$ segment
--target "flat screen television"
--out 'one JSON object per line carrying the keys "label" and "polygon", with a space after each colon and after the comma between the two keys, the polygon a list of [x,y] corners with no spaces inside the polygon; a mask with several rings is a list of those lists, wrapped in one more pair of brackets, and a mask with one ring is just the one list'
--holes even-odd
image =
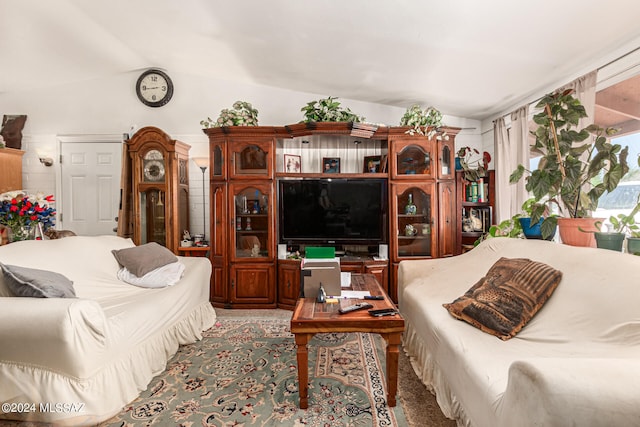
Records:
{"label": "flat screen television", "polygon": [[301,179],[282,179],[278,181],[279,221],[278,226],[280,243],[292,245],[308,244],[325,245],[376,245],[387,242],[388,215],[387,208],[387,180],[374,178],[370,179],[352,178],[303,178]]}

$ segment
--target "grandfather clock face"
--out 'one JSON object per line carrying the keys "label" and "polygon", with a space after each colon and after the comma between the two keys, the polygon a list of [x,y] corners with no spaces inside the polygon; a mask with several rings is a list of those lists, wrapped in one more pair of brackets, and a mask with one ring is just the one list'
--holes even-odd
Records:
{"label": "grandfather clock face", "polygon": [[163,154],[158,150],[153,149],[147,152],[143,158],[143,181],[148,183],[151,182],[153,183],[164,182],[166,173],[165,166],[165,160]]}

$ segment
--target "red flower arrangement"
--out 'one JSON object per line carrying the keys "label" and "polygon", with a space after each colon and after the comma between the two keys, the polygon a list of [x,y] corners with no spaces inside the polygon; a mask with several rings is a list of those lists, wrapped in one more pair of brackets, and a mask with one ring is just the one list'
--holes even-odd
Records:
{"label": "red flower arrangement", "polygon": [[41,226],[43,231],[51,227],[55,224],[55,218],[56,210],[51,205],[55,201],[53,195],[45,196],[41,194],[33,195],[29,195],[22,191],[14,191],[5,193],[0,195],[0,223],[11,229],[14,234],[23,232],[22,230],[34,229]]}

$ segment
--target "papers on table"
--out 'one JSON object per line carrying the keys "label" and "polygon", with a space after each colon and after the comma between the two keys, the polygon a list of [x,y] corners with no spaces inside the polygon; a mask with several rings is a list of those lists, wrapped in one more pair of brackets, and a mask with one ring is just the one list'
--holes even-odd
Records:
{"label": "papers on table", "polygon": [[351,273],[349,272],[341,272],[341,288],[346,288],[350,287],[351,283]]}
{"label": "papers on table", "polygon": [[336,298],[345,299],[343,298],[360,299],[364,299],[364,296],[369,296],[371,292],[367,291],[358,291],[346,290],[342,290],[341,295],[339,296],[333,296]]}

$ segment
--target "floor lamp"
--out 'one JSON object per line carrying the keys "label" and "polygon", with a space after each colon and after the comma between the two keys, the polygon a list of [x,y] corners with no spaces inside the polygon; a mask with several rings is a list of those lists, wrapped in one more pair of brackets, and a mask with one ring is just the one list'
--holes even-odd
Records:
{"label": "floor lamp", "polygon": [[202,157],[193,158],[195,164],[201,169],[202,173],[202,181],[203,187],[202,191],[203,207],[203,238],[206,242],[206,214],[205,191],[205,172],[209,164],[209,159]]}

